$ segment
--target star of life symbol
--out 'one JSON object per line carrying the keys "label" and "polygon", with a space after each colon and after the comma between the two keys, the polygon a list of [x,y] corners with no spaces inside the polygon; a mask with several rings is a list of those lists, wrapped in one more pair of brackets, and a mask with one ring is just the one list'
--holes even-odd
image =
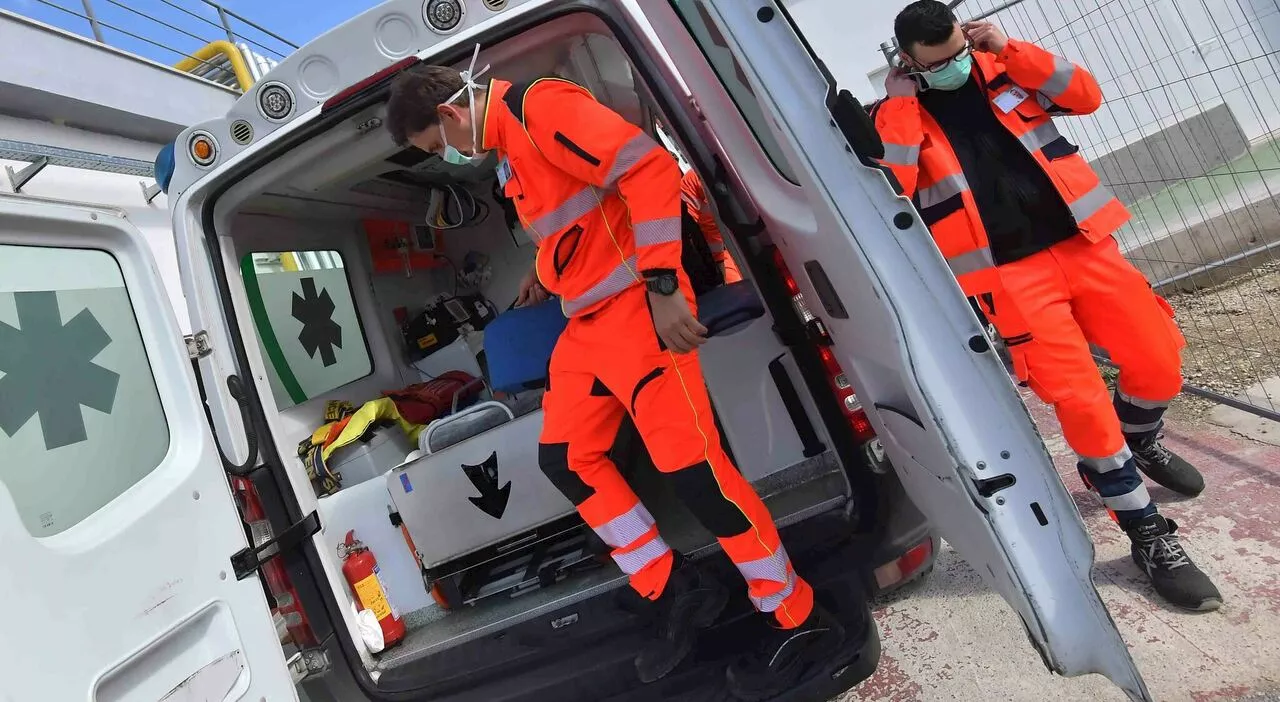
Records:
{"label": "star of life symbol", "polygon": [[112,412],[120,375],[94,363],[93,359],[113,341],[89,309],[83,309],[63,325],[57,294],[53,291],[13,292],[19,327],[0,322],[0,402],[0,430],[12,438],[33,416],[39,416],[45,447],[50,450],[86,441],[87,435],[82,406],[108,414]]}

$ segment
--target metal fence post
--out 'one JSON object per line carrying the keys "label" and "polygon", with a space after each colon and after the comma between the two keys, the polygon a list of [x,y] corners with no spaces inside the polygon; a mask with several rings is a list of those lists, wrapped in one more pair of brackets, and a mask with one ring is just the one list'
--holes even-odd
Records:
{"label": "metal fence post", "polygon": [[236,43],[235,35],[231,27],[228,16],[224,8],[219,5],[215,5],[220,21],[226,33],[228,41],[234,44]]}
{"label": "metal fence post", "polygon": [[89,21],[95,40],[105,44],[101,28],[91,5],[91,0],[82,0],[85,16]]}

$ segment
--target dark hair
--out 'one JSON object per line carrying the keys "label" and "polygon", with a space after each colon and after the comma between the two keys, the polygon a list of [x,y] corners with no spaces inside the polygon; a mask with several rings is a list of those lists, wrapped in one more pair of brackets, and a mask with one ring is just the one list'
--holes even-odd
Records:
{"label": "dark hair", "polygon": [[916,44],[922,44],[926,46],[936,46],[944,43],[950,39],[958,20],[946,4],[937,0],[917,0],[904,8],[896,17],[894,28],[895,34],[900,50],[910,53],[911,48]]}
{"label": "dark hair", "polygon": [[[439,123],[438,107],[463,88],[464,82],[458,70],[449,67],[429,65],[418,65],[398,75],[391,84],[384,125],[398,145],[405,145],[411,137]],[[456,101],[466,105],[467,97],[465,93]]]}

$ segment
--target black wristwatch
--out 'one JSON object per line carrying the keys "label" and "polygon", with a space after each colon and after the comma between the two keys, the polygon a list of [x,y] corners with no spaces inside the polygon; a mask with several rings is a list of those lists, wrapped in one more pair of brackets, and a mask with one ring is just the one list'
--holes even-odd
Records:
{"label": "black wristwatch", "polygon": [[677,276],[674,273],[665,271],[646,275],[645,282],[648,291],[661,296],[670,296],[676,293],[679,288]]}

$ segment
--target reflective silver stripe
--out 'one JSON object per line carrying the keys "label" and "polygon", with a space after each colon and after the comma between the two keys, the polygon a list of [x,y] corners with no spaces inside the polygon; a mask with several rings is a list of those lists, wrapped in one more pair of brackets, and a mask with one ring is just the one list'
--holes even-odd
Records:
{"label": "reflective silver stripe", "polygon": [[948,258],[947,263],[953,274],[957,277],[991,268],[995,265],[990,249],[986,247]]}
{"label": "reflective silver stripe", "polygon": [[1119,400],[1124,403],[1140,409],[1151,410],[1158,410],[1167,409],[1170,405],[1170,401],[1159,401],[1142,399],[1133,397],[1126,394],[1121,391],[1117,390],[1116,395]]}
{"label": "reflective silver stripe", "polygon": [[562,300],[562,309],[567,316],[572,316],[590,306],[625,290],[642,281],[636,271],[637,260],[636,256],[632,255],[614,269],[608,275],[577,298],[567,298]]}
{"label": "reflective silver stripe", "polygon": [[635,244],[637,248],[681,241],[681,221],[679,217],[666,218],[641,222],[634,224]]}
{"label": "reflective silver stripe", "polygon": [[1061,135],[1054,122],[1050,121],[1020,136],[1019,139],[1027,150],[1033,152],[1038,151],[1048,144],[1060,138]]}
{"label": "reflective silver stripe", "polygon": [[744,579],[749,582],[753,580],[767,580],[781,583],[786,582],[787,578],[789,559],[784,547],[780,547],[775,553],[762,559],[736,564]]}
{"label": "reflective silver stripe", "polygon": [[633,508],[602,525],[592,528],[605,543],[614,548],[624,548],[631,545],[649,532],[655,526],[655,520],[642,503],[637,505]]}
{"label": "reflective silver stripe", "polygon": [[1118,452],[1110,457],[1100,458],[1093,458],[1081,456],[1080,461],[1084,466],[1088,470],[1095,473],[1106,473],[1121,469],[1131,460],[1132,456],[1131,450],[1126,445]]}
{"label": "reflective silver stripe", "polygon": [[660,536],[655,536],[652,540],[631,551],[614,555],[614,559],[619,568],[628,575],[634,575],[648,565],[672,550]]}
{"label": "reflective silver stripe", "polygon": [[1055,108],[1062,109],[1049,98],[1037,90],[1036,95],[1037,102],[1045,111]]}
{"label": "reflective silver stripe", "polygon": [[1157,421],[1145,423],[1121,423],[1121,429],[1124,434],[1142,434],[1157,431],[1163,424],[1163,420],[1157,420]]}
{"label": "reflective silver stripe", "polygon": [[1072,213],[1078,223],[1084,223],[1116,198],[1105,185],[1100,184],[1093,189],[1073,202],[1069,206]]}
{"label": "reflective silver stripe", "polygon": [[1151,504],[1151,499],[1145,485],[1140,485],[1135,489],[1122,495],[1110,497],[1101,497],[1105,506],[1114,511],[1131,511],[1144,509]]}
{"label": "reflective silver stripe", "polygon": [[1061,96],[1069,87],[1076,69],[1075,65],[1066,59],[1054,55],[1054,71],[1039,90],[1051,99],[1055,99]]}
{"label": "reflective silver stripe", "polygon": [[920,145],[910,146],[885,142],[884,144],[885,154],[883,161],[889,164],[903,166],[914,166],[917,164],[920,152]]}
{"label": "reflective silver stripe", "polygon": [[530,227],[533,231],[535,242],[540,241],[564,229],[582,217],[596,207],[600,200],[598,190],[592,186],[587,186],[567,199],[553,210],[542,215],[530,223]]}
{"label": "reflective silver stripe", "polygon": [[922,209],[939,204],[957,195],[970,189],[963,174],[958,173],[943,178],[931,186],[918,190],[918,198]]}
{"label": "reflective silver stripe", "polygon": [[783,589],[774,594],[763,597],[757,597],[749,595],[749,598],[756,609],[761,612],[774,612],[782,605],[786,598],[793,593],[796,582],[796,578],[794,573],[789,571]]}
{"label": "reflective silver stripe", "polygon": [[606,188],[610,188],[628,171],[645,156],[655,148],[659,148],[658,144],[645,134],[639,133],[618,150],[613,163],[604,182]]}

